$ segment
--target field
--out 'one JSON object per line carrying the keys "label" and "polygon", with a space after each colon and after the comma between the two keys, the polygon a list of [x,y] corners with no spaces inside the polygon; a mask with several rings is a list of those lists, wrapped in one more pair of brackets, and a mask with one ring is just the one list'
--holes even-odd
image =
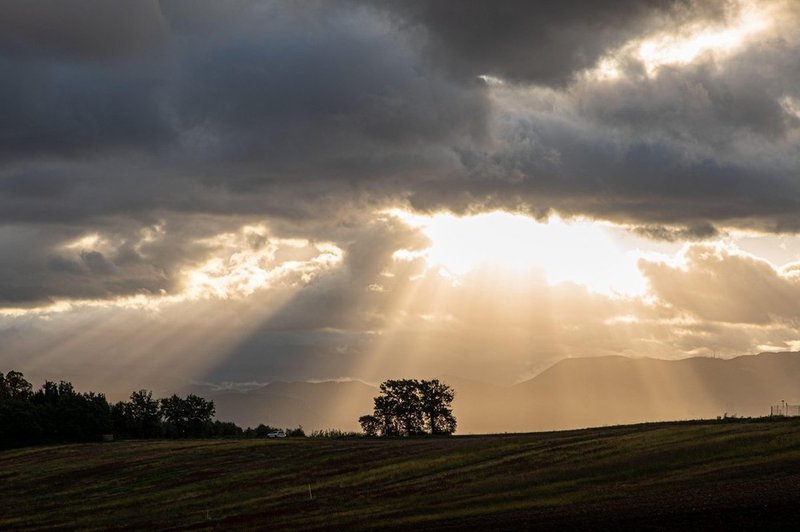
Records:
{"label": "field", "polygon": [[631,526],[641,529],[680,528],[725,528],[796,529],[800,523],[800,420],[664,423],[545,433],[399,440],[335,439],[137,441],[28,448],[0,451],[0,529],[198,529],[267,528],[288,529],[441,528],[464,529],[575,528],[598,529]]}

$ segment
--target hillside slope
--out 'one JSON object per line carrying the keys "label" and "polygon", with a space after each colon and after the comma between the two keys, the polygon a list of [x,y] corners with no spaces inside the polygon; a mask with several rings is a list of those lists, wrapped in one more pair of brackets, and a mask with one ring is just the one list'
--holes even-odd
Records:
{"label": "hillside slope", "polygon": [[784,400],[800,403],[800,356],[796,353],[765,353],[754,356],[743,356],[732,359],[692,358],[680,360],[635,359],[623,357],[580,358],[563,360],[531,380],[516,386],[510,392],[514,403],[524,405],[523,412],[528,414],[528,423],[536,423],[538,430],[664,420],[710,418],[727,415],[760,416],[769,414],[769,406]]}
{"label": "hillside slope", "polygon": [[124,442],[32,448],[0,452],[0,529],[211,529],[260,528],[305,530],[309,529],[426,528],[517,530],[521,528],[648,529],[796,528],[800,523],[800,420],[787,419],[768,422],[721,422],[656,424],[536,434],[393,440],[223,440]]}
{"label": "hillside slope", "polygon": [[458,421],[458,433],[523,432],[538,430],[555,430],[605,425],[705,418],[712,419],[721,416],[755,417],[768,415],[770,406],[784,401],[800,405],[800,353],[764,353],[730,359],[694,358],[679,360],[638,359],[618,356],[564,359],[528,381],[506,388],[468,382],[461,388],[455,383],[456,395],[454,411]]}

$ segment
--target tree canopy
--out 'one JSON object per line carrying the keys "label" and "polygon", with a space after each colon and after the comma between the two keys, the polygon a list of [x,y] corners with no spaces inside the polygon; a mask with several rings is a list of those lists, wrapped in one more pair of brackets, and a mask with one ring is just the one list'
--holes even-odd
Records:
{"label": "tree canopy", "polygon": [[110,406],[103,394],[77,392],[69,382],[62,381],[58,383],[47,381],[35,393],[32,386],[20,372],[10,371],[6,375],[0,374],[0,446],[30,443],[61,441],[84,441],[92,439],[111,430]]}
{"label": "tree canopy", "polygon": [[453,389],[436,379],[432,380],[403,379],[384,381],[380,386],[380,395],[374,398],[374,414],[362,416],[359,420],[363,431],[369,436],[408,436],[429,434],[434,435],[450,435],[456,430],[456,420],[452,412],[451,404],[455,394]]}
{"label": "tree canopy", "polygon": [[36,392],[20,371],[10,371],[4,375],[0,372],[0,447],[43,443],[92,441],[110,433],[122,438],[194,437],[235,436],[244,434],[235,424],[212,421],[215,410],[213,402],[192,394],[183,399],[176,395],[160,400],[152,398],[152,392],[145,390],[133,391],[129,401],[121,401],[111,405],[103,394],[91,392],[83,393],[76,391],[71,383],[66,381],[55,382],[47,381]]}
{"label": "tree canopy", "polygon": [[210,422],[215,412],[215,407],[213,401],[208,401],[194,394],[189,394],[186,399],[182,399],[176,395],[161,400],[161,412],[167,423],[168,432],[174,431],[178,437],[198,437],[202,435],[205,425]]}

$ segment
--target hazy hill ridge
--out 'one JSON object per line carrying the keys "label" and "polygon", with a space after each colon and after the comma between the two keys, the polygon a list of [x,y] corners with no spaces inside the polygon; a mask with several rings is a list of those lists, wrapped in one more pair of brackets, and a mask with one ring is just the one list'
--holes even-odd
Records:
{"label": "hazy hill ridge", "polygon": [[217,392],[208,396],[215,401],[217,409],[217,418],[234,421],[241,426],[255,426],[261,423],[282,427],[302,425],[308,430],[327,428],[338,428],[356,430],[358,417],[371,411],[373,398],[377,393],[377,388],[359,381],[349,381],[343,382],[327,381],[325,382],[276,382],[245,392],[233,391]]}
{"label": "hazy hill ridge", "polygon": [[[691,358],[679,360],[665,360],[616,356],[563,359],[530,380],[505,388],[476,381],[444,378],[456,391],[454,410],[459,422],[458,433],[507,432],[544,430],[677,419],[714,418],[721,415],[758,416],[769,414],[769,405],[785,401],[800,404],[800,354],[787,352],[742,356],[733,359]],[[221,392],[213,395],[219,418],[232,420],[244,425],[255,425],[261,422],[282,426],[301,424],[307,429],[334,427],[357,431],[357,417],[370,411],[377,388],[358,381],[344,382],[277,382],[249,392]]]}

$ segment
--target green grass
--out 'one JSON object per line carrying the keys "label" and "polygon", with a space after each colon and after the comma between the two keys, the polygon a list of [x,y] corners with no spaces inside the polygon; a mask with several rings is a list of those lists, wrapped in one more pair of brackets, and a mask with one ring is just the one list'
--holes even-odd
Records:
{"label": "green grass", "polygon": [[363,529],[387,524],[402,528],[438,526],[512,528],[523,522],[556,525],[574,522],[638,522],[663,512],[691,515],[714,513],[717,522],[734,509],[775,507],[781,520],[787,517],[780,511],[800,504],[800,420],[723,423],[708,422],[644,425],[546,433],[400,440],[340,439],[137,441],[27,448],[0,452],[0,529],[121,529],[338,528]]}

